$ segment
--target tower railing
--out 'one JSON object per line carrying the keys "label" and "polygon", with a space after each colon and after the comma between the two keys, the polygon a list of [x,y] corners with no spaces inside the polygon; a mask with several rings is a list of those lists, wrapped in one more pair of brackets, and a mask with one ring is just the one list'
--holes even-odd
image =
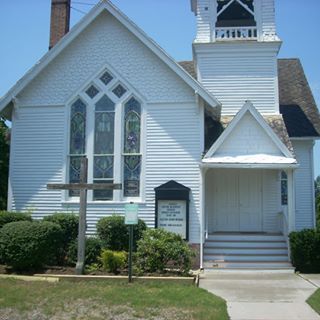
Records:
{"label": "tower railing", "polygon": [[220,28],[216,28],[215,33],[215,37],[216,41],[220,41],[239,40],[257,40],[257,28],[255,27],[224,27]]}

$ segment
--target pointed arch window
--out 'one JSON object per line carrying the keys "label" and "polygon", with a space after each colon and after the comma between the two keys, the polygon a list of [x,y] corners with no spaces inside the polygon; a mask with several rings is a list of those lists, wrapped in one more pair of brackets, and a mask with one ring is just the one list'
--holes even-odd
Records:
{"label": "pointed arch window", "polygon": [[[69,179],[70,183],[76,183],[80,181],[80,167],[81,157],[86,156],[86,104],[79,98],[71,105],[70,126],[70,134],[69,157]],[[69,196],[79,196],[79,191],[75,190],[69,190]]]}
{"label": "pointed arch window", "polygon": [[221,27],[255,27],[256,23],[254,13],[254,0],[217,0],[217,18],[216,27],[220,28]]}
{"label": "pointed arch window", "polygon": [[[80,165],[82,156],[88,156],[88,183],[120,183],[124,186],[122,191],[114,190],[94,190],[88,192],[88,201],[127,201],[131,198],[141,198],[141,174],[143,157],[141,150],[141,122],[142,106],[140,101],[133,95],[128,86],[115,76],[116,73],[105,70],[92,80],[79,92],[79,96],[70,106],[68,161],[68,179],[70,183],[76,183],[80,181]],[[72,190],[67,193],[71,202],[73,197],[79,197],[79,191]]]}
{"label": "pointed arch window", "polygon": [[124,139],[123,143],[124,147],[123,154],[123,166],[124,188],[124,197],[140,197],[140,185],[141,163],[140,143],[141,127],[141,104],[133,97],[124,105]]}

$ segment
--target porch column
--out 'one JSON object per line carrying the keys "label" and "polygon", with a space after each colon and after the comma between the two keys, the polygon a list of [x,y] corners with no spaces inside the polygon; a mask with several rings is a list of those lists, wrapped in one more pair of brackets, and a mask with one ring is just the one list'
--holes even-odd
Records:
{"label": "porch column", "polygon": [[289,233],[295,230],[295,192],[294,175],[294,171],[293,169],[289,169],[287,172],[288,184],[288,233]]}
{"label": "porch column", "polygon": [[205,222],[205,175],[207,170],[208,169],[201,166],[200,169],[200,267],[202,270],[203,266],[203,246],[205,239],[204,240]]}

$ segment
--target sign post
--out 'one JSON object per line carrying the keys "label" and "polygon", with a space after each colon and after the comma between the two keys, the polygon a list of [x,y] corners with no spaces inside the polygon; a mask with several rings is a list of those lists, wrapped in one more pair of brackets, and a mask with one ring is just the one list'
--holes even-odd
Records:
{"label": "sign post", "polygon": [[132,261],[133,241],[133,226],[137,224],[138,224],[138,205],[131,202],[131,203],[126,205],[125,208],[125,224],[129,226],[129,251],[128,272],[128,282],[131,283],[132,281]]}

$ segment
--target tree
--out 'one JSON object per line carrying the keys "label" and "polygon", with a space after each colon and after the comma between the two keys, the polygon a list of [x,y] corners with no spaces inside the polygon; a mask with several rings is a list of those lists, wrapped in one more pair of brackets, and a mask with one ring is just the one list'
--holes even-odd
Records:
{"label": "tree", "polygon": [[0,118],[0,210],[6,210],[7,204],[8,179],[9,165],[9,130],[3,118]]}
{"label": "tree", "polygon": [[320,175],[318,177],[317,175],[317,179],[316,177],[314,184],[315,182],[315,198],[317,198],[320,194]]}
{"label": "tree", "polygon": [[316,209],[317,225],[318,229],[320,229],[320,176],[318,176],[315,180],[315,205]]}

